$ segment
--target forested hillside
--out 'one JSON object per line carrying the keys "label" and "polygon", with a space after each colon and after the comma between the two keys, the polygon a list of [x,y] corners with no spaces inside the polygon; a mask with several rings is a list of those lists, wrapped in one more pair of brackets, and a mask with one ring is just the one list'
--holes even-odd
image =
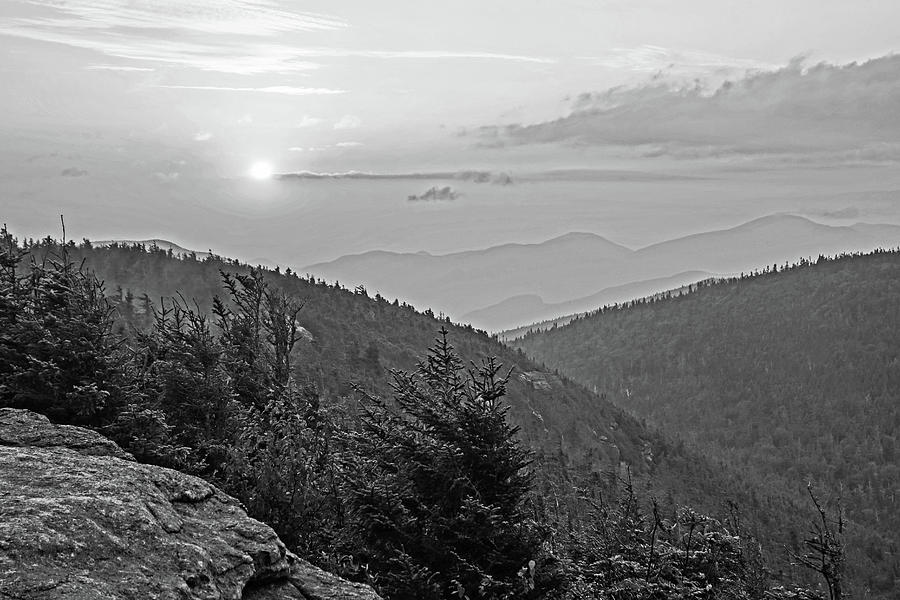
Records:
{"label": "forested hillside", "polygon": [[768,268],[764,273],[703,285],[686,295],[602,309],[561,327],[527,335],[513,343],[531,356],[597,390],[634,415],[685,438],[713,456],[721,456],[746,479],[771,492],[796,488],[797,482],[811,480],[834,497],[841,497],[847,512],[858,562],[851,567],[864,587],[892,596],[900,589],[900,352],[900,251],[880,251],[871,254],[805,261],[788,269]]}
{"label": "forested hillside", "polygon": [[[454,347],[467,364],[476,363],[485,357],[495,356],[505,369],[513,369],[508,392],[511,420],[520,428],[519,437],[538,450],[541,463],[549,464],[554,486],[564,487],[580,483],[567,478],[589,477],[595,483],[613,487],[616,478],[628,470],[639,480],[666,490],[668,498],[719,511],[729,496],[721,487],[728,476],[715,466],[646,427],[625,412],[551,369],[545,369],[483,332],[426,311],[376,295],[371,299],[364,289],[347,290],[338,282],[328,283],[291,272],[265,271],[266,280],[303,304],[297,318],[306,334],[294,350],[296,370],[326,397],[352,399],[355,384],[374,394],[390,395],[390,369],[412,369],[432,343],[440,327],[447,327]],[[101,279],[118,307],[120,333],[125,334],[151,326],[153,310],[178,295],[192,303],[196,301],[201,311],[211,311],[213,297],[226,297],[220,272],[249,273],[249,266],[217,257],[200,261],[188,256],[181,259],[164,250],[134,246],[95,247],[85,243],[69,249],[73,259],[82,260]],[[36,254],[47,252],[47,247],[35,247]],[[694,486],[680,485],[685,480],[695,482]],[[561,482],[556,474],[565,471]]]}
{"label": "forested hillside", "polygon": [[[529,443],[573,458],[598,447],[601,434],[610,442],[597,454],[595,470],[617,469],[622,462],[641,474],[649,466],[643,458],[643,445],[657,442],[633,419],[624,417],[620,410],[551,371],[542,370],[523,355],[496,342],[486,334],[465,326],[455,325],[428,310],[422,314],[410,305],[392,302],[378,295],[371,299],[364,289],[346,290],[338,282],[328,284],[289,272],[265,271],[265,278],[274,286],[299,300],[303,306],[297,318],[305,333],[297,345],[295,363],[303,376],[332,398],[350,396],[352,383],[361,384],[374,393],[389,394],[389,369],[412,369],[432,342],[441,326],[449,328],[454,345],[466,362],[477,362],[483,357],[496,355],[506,368],[515,371],[510,384],[511,414]],[[101,279],[121,310],[121,331],[127,334],[131,326],[146,327],[151,323],[152,311],[179,294],[190,303],[197,302],[201,312],[211,312],[213,297],[226,297],[220,272],[249,273],[249,266],[218,258],[206,260],[180,259],[163,250],[147,249],[139,246],[106,248],[81,245],[69,250],[73,260],[82,260]]]}
{"label": "forested hillside", "polygon": [[[140,458],[203,476],[243,500],[252,515],[269,523],[296,552],[345,576],[367,581],[391,598],[565,598],[626,597],[641,588],[651,597],[757,597],[768,587],[771,598],[817,598],[770,586],[778,582],[809,581],[810,573],[789,566],[785,550],[803,551],[810,515],[799,495],[762,493],[696,453],[653,432],[612,404],[478,331],[364,292],[276,271],[264,272],[212,256],[200,261],[155,248],[60,244],[47,240],[20,248],[4,233],[0,313],[6,327],[0,341],[0,405],[41,411],[58,422],[92,425]],[[764,544],[760,556],[753,534]]]}

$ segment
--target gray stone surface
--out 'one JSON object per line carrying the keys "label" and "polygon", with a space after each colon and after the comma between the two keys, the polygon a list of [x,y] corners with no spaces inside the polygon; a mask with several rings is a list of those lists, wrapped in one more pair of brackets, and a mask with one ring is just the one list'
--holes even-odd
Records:
{"label": "gray stone surface", "polygon": [[52,425],[43,417],[27,411],[0,408],[0,598],[33,599],[178,599],[229,600],[233,599],[378,600],[378,596],[367,586],[352,584],[312,566],[289,552],[270,527],[248,517],[237,501],[201,479],[172,470],[138,463],[106,438],[83,428]]}

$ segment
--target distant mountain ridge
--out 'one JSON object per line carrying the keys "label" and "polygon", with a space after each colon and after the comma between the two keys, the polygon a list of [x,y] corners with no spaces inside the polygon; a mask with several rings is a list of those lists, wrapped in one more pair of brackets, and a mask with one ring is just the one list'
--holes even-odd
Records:
{"label": "distant mountain ridge", "polygon": [[534,244],[509,243],[483,249],[436,255],[375,250],[305,267],[302,271],[350,285],[363,284],[367,289],[438,311],[488,330],[495,331],[597,308],[589,302],[623,301],[628,298],[603,293],[621,286],[633,285],[638,296],[656,293],[688,283],[677,275],[699,271],[699,280],[711,273],[739,273],[809,257],[900,245],[900,226],[861,224],[831,227],[793,214],[775,214],[756,219],[732,228],[689,235],[633,250],[593,233],[573,232]]}
{"label": "distant mountain ridge", "polygon": [[[193,255],[198,260],[204,260],[217,254],[210,251],[198,251],[185,248],[173,242],[163,239],[157,238],[140,240],[120,239],[91,241],[92,245],[100,247],[108,247],[114,244],[127,247],[134,246],[141,246],[149,250],[154,247],[164,251],[172,251],[173,256],[180,258],[185,258]],[[273,269],[282,265],[280,265],[264,257],[255,257],[245,261],[249,264],[267,267]],[[232,256],[235,259],[240,258]]]}
{"label": "distant mountain ridge", "polygon": [[619,307],[623,307],[635,302],[651,301],[666,298],[671,298],[695,291],[700,286],[714,283],[721,279],[716,276],[692,281],[684,285],[645,295],[632,295],[625,301],[610,302],[593,307],[591,310],[570,314],[504,330],[496,333],[497,337],[505,343],[516,344],[519,338],[531,333],[541,332],[566,325],[576,319],[587,316],[600,310]]}
{"label": "distant mountain ridge", "polygon": [[571,318],[602,306],[613,305],[652,295],[662,290],[678,290],[689,284],[715,277],[712,273],[701,271],[688,271],[670,277],[634,282],[607,288],[589,296],[559,303],[545,303],[538,295],[525,295],[513,297],[491,306],[468,313],[462,317],[463,321],[477,325],[489,322],[504,330],[513,329],[530,318],[533,322],[548,321],[563,315],[562,319]]}
{"label": "distant mountain ridge", "polygon": [[188,249],[167,240],[157,238],[140,240],[118,239],[94,241],[90,242],[96,246],[107,247],[116,244],[126,246],[142,246],[148,249],[155,247],[165,251],[171,250],[174,256],[183,257],[194,254],[199,261],[212,255],[210,251],[203,252]]}

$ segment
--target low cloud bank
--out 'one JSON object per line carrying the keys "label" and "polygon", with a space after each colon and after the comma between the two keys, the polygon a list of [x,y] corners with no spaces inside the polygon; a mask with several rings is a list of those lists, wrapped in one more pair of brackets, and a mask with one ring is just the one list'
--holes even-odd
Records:
{"label": "low cloud bank", "polygon": [[508,185],[514,182],[508,173],[485,171],[470,171],[428,172],[396,173],[382,173],[358,171],[332,172],[324,172],[302,171],[291,173],[278,174],[278,179],[285,180],[324,179],[367,179],[376,180],[380,179],[401,180],[453,180],[468,181],[476,183],[491,183],[499,185]]}
{"label": "low cloud bank", "polygon": [[674,86],[657,80],[640,87],[621,87],[576,96],[569,115],[552,121],[480,128],[481,143],[490,146],[548,143],[610,147],[635,156],[672,156],[684,158],[784,155],[800,161],[826,157],[844,162],[897,161],[900,157],[900,55],[890,55],[859,64],[837,65],[821,63],[807,67],[801,57],[779,70],[753,73],[741,79],[726,82],[711,90],[697,84],[688,87]]}

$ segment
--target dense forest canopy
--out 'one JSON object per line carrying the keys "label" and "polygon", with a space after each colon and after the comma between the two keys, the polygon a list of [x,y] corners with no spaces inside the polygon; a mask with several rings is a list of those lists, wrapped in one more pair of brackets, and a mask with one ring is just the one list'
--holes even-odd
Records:
{"label": "dense forest canopy", "polygon": [[712,454],[725,457],[729,465],[765,490],[793,489],[798,481],[813,480],[843,501],[854,533],[850,567],[862,587],[888,595],[897,593],[900,570],[900,380],[900,251],[881,251],[806,261],[789,268],[774,266],[754,275],[698,285],[691,294],[607,307],[557,328],[526,335],[514,343],[532,356],[605,394],[632,414],[673,432]]}
{"label": "dense forest canopy", "polygon": [[[179,259],[170,252],[139,247],[97,248],[48,240],[20,245],[4,231],[0,259],[0,405],[38,410],[57,421],[98,428],[141,459],[203,476],[241,499],[252,515],[271,524],[293,550],[328,569],[372,584],[388,598],[817,598],[817,592],[777,585],[800,574],[772,549],[778,545],[764,530],[767,519],[796,517],[792,530],[805,537],[808,523],[790,500],[749,493],[747,486],[691,451],[651,431],[619,409],[477,331],[381,298],[287,273],[263,271],[216,257]],[[730,497],[747,502],[746,522],[739,511],[721,512]],[[795,551],[816,553],[816,534],[796,542]],[[723,515],[717,519],[683,506],[690,499]],[[843,557],[842,540],[831,545]]]}

